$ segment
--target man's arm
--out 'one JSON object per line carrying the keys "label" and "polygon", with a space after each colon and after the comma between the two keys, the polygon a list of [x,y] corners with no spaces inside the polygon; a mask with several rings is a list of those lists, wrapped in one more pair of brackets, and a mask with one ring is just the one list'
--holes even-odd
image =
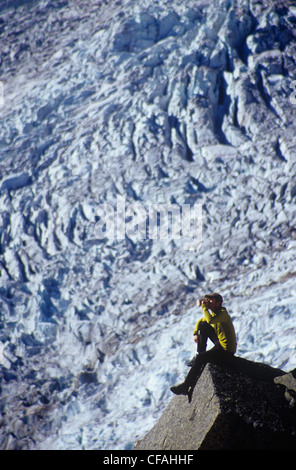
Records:
{"label": "man's arm", "polygon": [[205,317],[208,322],[209,323],[213,325],[213,324],[222,323],[225,321],[227,321],[228,315],[227,311],[223,306],[222,308],[219,312],[219,315],[214,313],[212,314],[210,314],[210,313],[205,305],[202,305],[203,310]]}
{"label": "man's arm", "polygon": [[208,323],[211,323],[213,318],[213,317],[210,313],[207,307],[203,302],[202,304],[202,308],[204,315],[205,318]]}
{"label": "man's arm", "polygon": [[211,323],[212,319],[213,318],[208,309],[204,303],[201,304],[204,315],[204,317],[198,320],[198,321],[195,327],[193,334],[195,337],[198,333],[199,327],[199,323],[202,321],[206,320],[209,323]]}
{"label": "man's arm", "polygon": [[201,318],[201,320],[200,318],[196,324],[193,334],[195,337],[198,333],[199,327],[199,323],[203,320],[205,319],[203,318]]}

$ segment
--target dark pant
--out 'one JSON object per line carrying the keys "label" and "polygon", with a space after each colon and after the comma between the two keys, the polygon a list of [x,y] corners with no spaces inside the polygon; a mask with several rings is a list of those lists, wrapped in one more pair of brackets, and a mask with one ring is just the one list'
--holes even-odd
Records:
{"label": "dark pant", "polygon": [[226,364],[233,355],[232,353],[225,351],[222,347],[214,346],[213,348],[207,351],[198,354],[195,358],[192,366],[189,371],[184,383],[185,383],[188,389],[194,387],[203,369],[208,362],[220,365]]}
{"label": "dark pant", "polygon": [[199,324],[198,334],[197,353],[202,353],[206,351],[207,344],[207,340],[209,339],[215,344],[213,345],[218,345],[220,344],[216,333],[213,327],[206,321],[202,320]]}
{"label": "dark pant", "polygon": [[[210,362],[216,364],[224,365],[233,355],[232,353],[225,351],[219,343],[218,338],[214,329],[209,323],[205,321],[201,321],[199,325],[198,336],[198,340],[197,347],[198,353],[194,360],[193,364],[185,380],[185,383],[188,389],[194,387],[205,365]],[[208,338],[214,343],[214,347],[210,350],[206,351],[207,342]]]}

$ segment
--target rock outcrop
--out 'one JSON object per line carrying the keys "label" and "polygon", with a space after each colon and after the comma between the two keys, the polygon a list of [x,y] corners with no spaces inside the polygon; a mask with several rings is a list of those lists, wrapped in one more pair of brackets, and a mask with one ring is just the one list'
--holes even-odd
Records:
{"label": "rock outcrop", "polygon": [[210,363],[206,365],[194,389],[191,402],[184,396],[175,396],[171,401],[159,420],[146,436],[134,446],[134,450],[221,450],[256,449],[261,450],[274,449],[296,449],[296,410],[294,399],[296,388],[296,380],[292,372],[288,374],[260,363],[256,363],[239,358],[235,358],[232,365],[226,368]]}

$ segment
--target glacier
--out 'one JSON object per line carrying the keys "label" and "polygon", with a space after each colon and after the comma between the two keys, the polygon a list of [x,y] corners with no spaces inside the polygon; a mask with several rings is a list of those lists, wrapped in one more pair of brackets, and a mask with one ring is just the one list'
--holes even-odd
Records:
{"label": "glacier", "polygon": [[[219,0],[170,0],[137,2],[133,0],[13,0],[0,2],[0,191],[0,371],[1,449],[87,449],[129,449],[152,427],[172,397],[169,388],[184,375],[187,360],[195,354],[192,332],[200,313],[195,301],[206,292],[220,292],[233,319],[238,338],[238,355],[289,371],[296,367],[295,333],[296,295],[296,160],[295,156],[296,8],[293,1]],[[196,250],[186,250],[181,239],[133,239],[132,235],[119,239],[97,237],[98,209],[105,203],[115,208],[119,196],[146,209],[152,204],[202,205],[202,241]]]}

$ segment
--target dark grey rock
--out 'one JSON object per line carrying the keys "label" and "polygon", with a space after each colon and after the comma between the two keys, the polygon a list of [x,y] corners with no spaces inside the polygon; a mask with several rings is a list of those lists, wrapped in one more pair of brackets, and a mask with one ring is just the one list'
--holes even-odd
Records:
{"label": "dark grey rock", "polygon": [[[240,372],[234,368],[226,368],[212,364],[207,364],[202,373],[193,392],[190,404],[186,396],[175,396],[171,401],[158,421],[142,440],[135,444],[134,450],[223,450],[256,449],[260,450],[273,449],[295,449],[296,441],[296,407],[291,405],[285,398],[284,388],[278,386],[275,382],[284,381],[284,377],[288,375],[271,367],[249,361],[244,360],[235,362],[235,366],[244,365],[244,370]],[[258,378],[258,372],[261,368],[263,372],[262,377]],[[280,378],[274,379],[278,373]]]}
{"label": "dark grey rock", "polygon": [[290,407],[291,407],[295,406],[296,402],[296,369],[295,369],[289,373],[283,375],[274,379],[274,382],[280,386],[280,384],[283,388],[286,400],[289,402]]}

